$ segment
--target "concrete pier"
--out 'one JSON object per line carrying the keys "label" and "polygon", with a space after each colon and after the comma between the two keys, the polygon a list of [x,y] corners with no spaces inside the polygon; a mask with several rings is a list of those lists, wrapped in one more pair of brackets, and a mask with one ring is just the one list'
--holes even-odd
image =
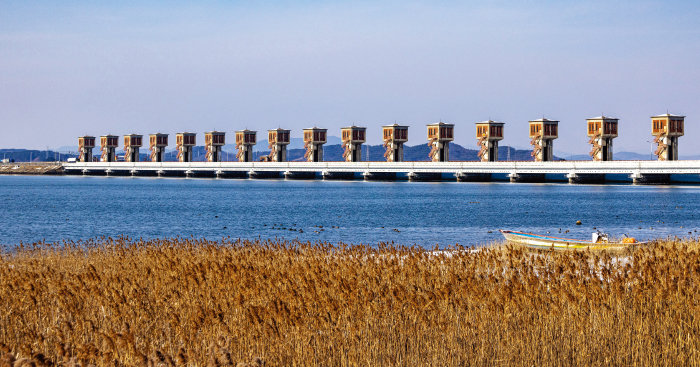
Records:
{"label": "concrete pier", "polygon": [[458,182],[488,182],[492,181],[492,177],[491,173],[470,173],[460,172],[455,175]]}
{"label": "concrete pier", "polygon": [[684,135],[684,120],[685,116],[675,115],[666,113],[665,115],[652,116],[652,134],[655,138],[654,141],[657,145],[657,149],[655,152],[659,160],[678,160],[678,138]]}
{"label": "concrete pier", "polygon": [[450,142],[454,141],[454,125],[441,122],[427,125],[427,131],[428,145],[432,148],[429,153],[429,157],[432,162],[445,162],[449,161],[449,146]]}
{"label": "concrete pier", "polygon": [[482,162],[494,162],[498,161],[498,149],[499,141],[504,139],[503,131],[504,129],[504,123],[490,120],[476,123],[476,136],[480,150],[478,154],[479,157]]}
{"label": "concrete pier", "polygon": [[187,170],[185,176],[191,178],[215,178],[219,177],[219,173],[214,171],[196,170]]}
{"label": "concrete pier", "polygon": [[236,158],[241,162],[253,162],[253,148],[257,141],[256,138],[256,131],[245,129],[236,132],[235,137],[237,151]]}
{"label": "concrete pier", "polygon": [[341,135],[342,145],[344,149],[343,157],[346,162],[358,162],[362,161],[362,145],[367,140],[365,139],[366,127],[352,126],[341,128]]}
{"label": "concrete pier", "polygon": [[[249,178],[249,171],[247,170],[217,170],[215,173],[215,177],[220,178],[233,178],[244,179]],[[204,174],[204,171],[199,170],[201,176],[202,175]]]}
{"label": "concrete pier", "polygon": [[345,171],[335,171],[337,172],[329,171],[323,171],[322,174],[322,178],[325,180],[352,180],[356,179],[359,175],[355,172],[349,171],[351,172]]}
{"label": "concrete pier", "polygon": [[158,133],[150,134],[149,138],[150,158],[152,162],[164,162],[165,149],[168,145],[168,134]]}
{"label": "concrete pier", "polygon": [[268,156],[262,159],[266,161],[278,162],[282,162],[287,161],[287,147],[290,143],[290,130],[279,128],[278,129],[268,130],[268,145],[270,152]]}
{"label": "concrete pier", "polygon": [[130,176],[135,177],[154,177],[158,175],[157,171],[146,170],[140,171],[136,169],[128,171],[124,172],[128,172]]}
{"label": "concrete pier", "polygon": [[327,129],[318,128],[317,126],[312,128],[308,128],[303,130],[303,138],[305,146],[306,153],[305,154],[305,160],[308,162],[323,162],[323,146],[327,141]]}
{"label": "concrete pier", "polygon": [[409,181],[426,182],[443,181],[443,173],[439,172],[417,172],[409,172],[408,177]]}
{"label": "concrete pier", "polygon": [[632,175],[633,183],[637,185],[648,185],[663,184],[667,184],[671,183],[671,178],[670,174],[650,173],[644,173],[646,174],[638,173],[633,173]]}
{"label": "concrete pier", "polygon": [[95,146],[95,136],[80,136],[79,139],[79,153],[78,162],[93,162],[93,150]]}
{"label": "concrete pier", "polygon": [[112,135],[104,135],[100,137],[101,154],[100,161],[109,163],[110,162],[116,162],[116,149],[118,146],[118,136]]}
{"label": "concrete pier", "polygon": [[303,180],[318,179],[319,177],[318,173],[316,172],[298,171],[285,171],[283,176],[287,179],[296,179]]}
{"label": "concrete pier", "polygon": [[529,121],[529,135],[533,149],[531,155],[536,162],[553,161],[553,141],[558,138],[558,125],[559,121],[543,118]]}
{"label": "concrete pier", "polygon": [[384,156],[387,162],[400,162],[404,160],[404,144],[408,139],[408,126],[404,126],[396,124],[391,125],[386,125],[382,127],[384,147],[386,150]]}
{"label": "concrete pier", "polygon": [[362,173],[365,180],[372,181],[394,181],[398,179],[397,177],[397,173],[395,172],[375,172],[367,171]]}
{"label": "concrete pier", "polygon": [[545,173],[519,173],[513,172],[508,175],[510,182],[517,183],[515,182],[528,183],[538,183],[545,182]]}
{"label": "concrete pier", "polygon": [[248,173],[248,177],[252,179],[280,179],[284,177],[284,172],[276,171],[249,171]]}
{"label": "concrete pier", "polygon": [[176,142],[177,160],[180,162],[191,162],[193,158],[193,149],[196,144],[196,133],[185,132],[181,132],[176,134]]}
{"label": "concrete pier", "polygon": [[225,144],[225,133],[218,131],[211,131],[209,132],[205,132],[205,138],[206,160],[208,162],[221,162],[222,158],[222,148]]}
{"label": "concrete pier", "polygon": [[592,149],[590,155],[594,161],[613,161],[613,139],[618,136],[618,125],[619,119],[602,115],[602,116],[587,119],[589,143],[592,144]]}
{"label": "concrete pier", "polygon": [[596,174],[574,173],[567,173],[568,183],[575,184],[602,184],[606,182],[605,174]]}
{"label": "concrete pier", "polygon": [[160,170],[156,173],[158,177],[186,177],[186,176],[185,172],[181,171],[164,170]]}
{"label": "concrete pier", "polygon": [[130,134],[124,136],[124,161],[129,162],[136,162],[140,161],[139,151],[142,144],[142,135],[136,134]]}

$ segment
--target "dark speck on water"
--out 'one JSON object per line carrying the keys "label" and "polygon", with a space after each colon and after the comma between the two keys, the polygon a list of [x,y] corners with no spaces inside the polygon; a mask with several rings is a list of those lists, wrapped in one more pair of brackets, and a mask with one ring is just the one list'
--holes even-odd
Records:
{"label": "dark speck on water", "polygon": [[[625,233],[640,240],[696,233],[700,208],[700,186],[587,185],[507,183],[314,181],[101,177],[63,176],[0,176],[0,245],[62,240],[125,235],[136,238],[190,237],[216,239],[225,238],[279,238],[318,241],[376,244],[387,241],[409,245],[416,244],[432,248],[436,243],[446,246],[451,244],[478,245],[502,239],[496,228],[541,233],[560,231],[573,238],[589,239],[592,226],[615,237]],[[578,219],[586,226],[573,225]],[[645,203],[642,211],[639,203]]]}

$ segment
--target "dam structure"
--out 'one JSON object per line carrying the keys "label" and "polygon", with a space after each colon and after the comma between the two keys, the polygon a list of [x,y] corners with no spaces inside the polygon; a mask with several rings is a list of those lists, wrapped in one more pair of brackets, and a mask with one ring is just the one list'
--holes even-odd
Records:
{"label": "dam structure", "polygon": [[684,134],[684,116],[667,114],[652,117],[652,135],[656,137],[658,160],[613,161],[612,141],[618,134],[618,119],[604,116],[586,119],[589,143],[593,145],[589,161],[554,161],[552,149],[553,140],[559,137],[559,121],[546,119],[530,120],[523,132],[531,138],[533,161],[501,161],[498,156],[498,142],[504,138],[504,123],[490,120],[476,123],[476,137],[478,141],[480,161],[449,161],[449,143],[455,139],[455,125],[441,122],[427,125],[428,144],[431,150],[427,161],[404,161],[403,146],[408,136],[408,126],[395,124],[381,126],[385,150],[384,161],[363,161],[361,146],[366,140],[366,127],[352,126],[341,129],[343,153],[343,161],[323,161],[323,146],[327,141],[327,129],[315,127],[302,130],[306,153],[302,161],[288,161],[287,146],[290,142],[290,130],[280,128],[268,131],[268,139],[271,152],[255,162],[253,158],[253,147],[256,143],[256,131],[240,130],[236,132],[237,161],[222,161],[222,148],[225,143],[225,132],[213,131],[205,133],[206,161],[192,161],[192,152],[195,142],[195,133],[177,133],[178,162],[163,161],[168,134],[151,134],[151,161],[138,161],[138,148],[141,144],[140,135],[133,134],[124,137],[128,159],[117,161],[115,152],[118,136],[104,134],[100,139],[102,154],[99,161],[90,154],[95,145],[95,138],[88,135],[79,137],[80,160],[62,164],[65,174],[85,175],[235,178],[382,180],[441,181],[459,181],[562,182],[587,184],[620,183],[651,184],[700,183],[700,160],[678,160],[678,138]]}
{"label": "dam structure", "polygon": [[93,150],[95,146],[95,136],[82,136],[78,138],[79,142],[78,145],[78,149],[79,155],[77,160],[80,162],[93,162]]}
{"label": "dam structure", "polygon": [[140,161],[139,150],[142,145],[142,135],[134,134],[124,135],[124,160],[128,162],[136,162]]}
{"label": "dam structure", "polygon": [[[676,160],[672,161],[602,161],[500,162],[333,162],[86,162],[64,163],[64,170],[67,174],[84,175],[133,176],[245,178],[288,178],[325,179],[339,177],[346,179],[389,179],[423,181],[466,181],[462,177],[487,177],[489,181],[594,183],[619,182],[631,182],[639,184],[700,183],[700,160]],[[512,177],[530,177],[530,180],[513,180]]]}
{"label": "dam structure", "polygon": [[193,157],[193,149],[196,144],[196,133],[185,132],[181,132],[176,134],[176,142],[177,160],[180,162],[191,162]]}

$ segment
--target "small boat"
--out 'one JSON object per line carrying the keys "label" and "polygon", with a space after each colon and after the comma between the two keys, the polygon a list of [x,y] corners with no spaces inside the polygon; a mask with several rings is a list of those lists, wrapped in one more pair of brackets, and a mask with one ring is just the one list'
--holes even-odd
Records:
{"label": "small boat", "polygon": [[523,232],[503,230],[499,230],[504,237],[509,242],[529,248],[536,249],[573,250],[587,250],[585,249],[595,250],[622,251],[644,243],[638,242],[634,238],[628,237],[623,238],[620,242],[610,242],[607,235],[599,232],[593,233],[591,241],[555,237]]}

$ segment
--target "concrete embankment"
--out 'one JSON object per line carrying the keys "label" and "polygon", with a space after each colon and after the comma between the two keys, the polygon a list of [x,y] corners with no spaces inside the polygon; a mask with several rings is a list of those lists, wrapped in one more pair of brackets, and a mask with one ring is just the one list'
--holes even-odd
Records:
{"label": "concrete embankment", "polygon": [[14,163],[0,164],[0,174],[18,174],[41,175],[60,175],[65,173],[62,165],[60,162],[39,162],[35,163],[21,162],[19,163]]}

